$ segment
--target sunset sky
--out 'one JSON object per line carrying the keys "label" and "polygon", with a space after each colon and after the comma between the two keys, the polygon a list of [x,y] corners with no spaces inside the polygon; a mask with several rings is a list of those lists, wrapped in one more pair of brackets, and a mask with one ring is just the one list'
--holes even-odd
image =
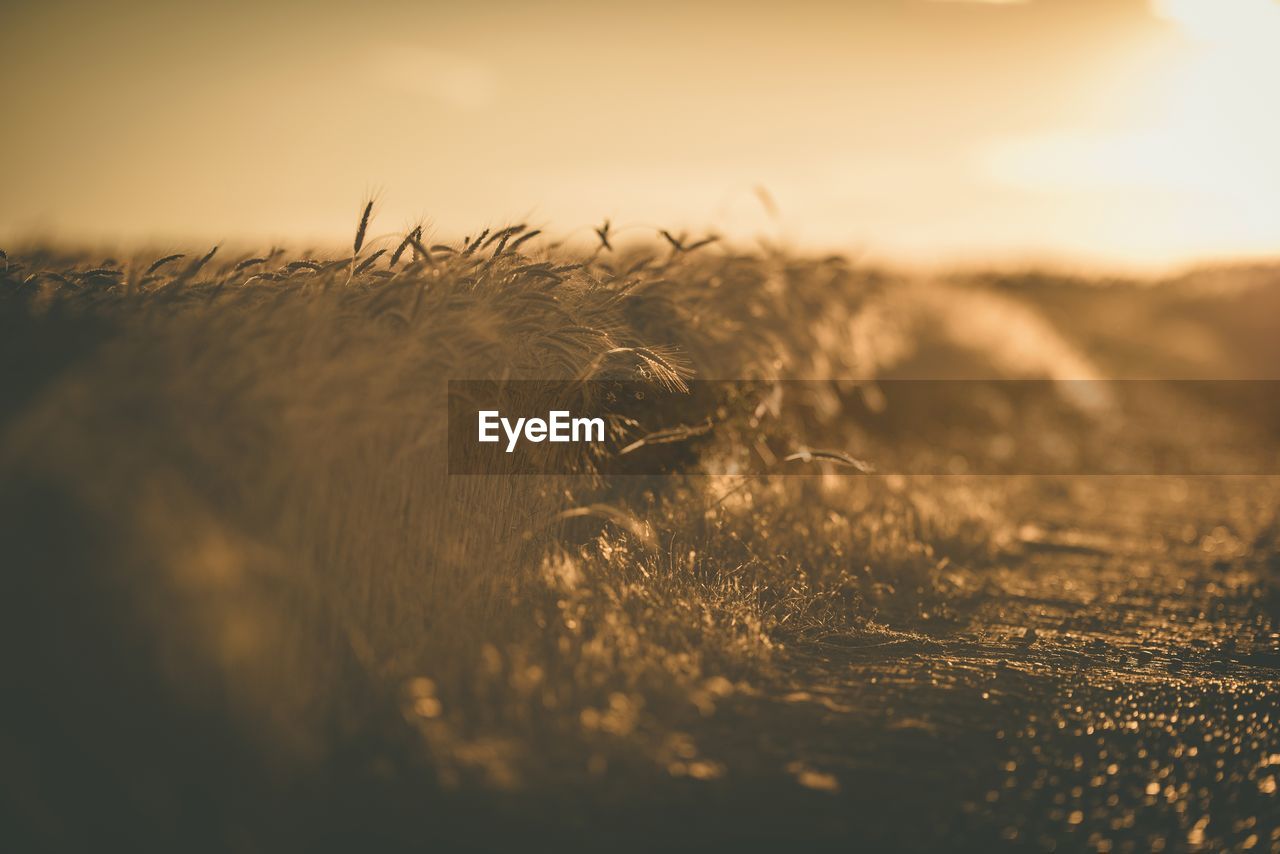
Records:
{"label": "sunset sky", "polygon": [[[48,2],[6,8],[0,82],[7,131],[0,140],[0,241],[56,238],[64,241],[327,240],[349,234],[364,196],[378,193],[380,230],[398,229],[424,217],[442,238],[509,221],[528,221],[560,236],[584,236],[605,216],[641,237],[653,226],[714,230],[744,241],[763,234],[801,248],[851,250],[910,262],[1066,259],[1121,265],[1156,265],[1280,252],[1280,2],[1269,0],[904,0],[680,3],[506,2],[440,4],[375,0],[354,4],[286,2]],[[776,218],[767,213],[758,186],[776,202]]]}

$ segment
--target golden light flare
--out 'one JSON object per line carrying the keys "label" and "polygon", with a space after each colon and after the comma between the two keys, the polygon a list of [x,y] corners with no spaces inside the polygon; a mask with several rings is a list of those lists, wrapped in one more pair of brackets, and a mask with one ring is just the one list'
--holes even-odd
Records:
{"label": "golden light flare", "polygon": [[1231,45],[1234,49],[1249,46],[1274,50],[1280,31],[1280,5],[1272,0],[1152,0],[1152,9],[1158,17],[1174,23],[1198,40]]}
{"label": "golden light flare", "polygon": [[1280,167],[1273,154],[1280,149],[1280,115],[1268,105],[1280,82],[1280,4],[1265,0],[1153,0],[1151,10],[1157,18],[1177,28],[1177,48],[1133,64],[1132,75],[1141,82],[1123,96],[1123,120],[1110,127],[1077,126],[998,140],[985,150],[982,161],[992,176],[1009,185],[1033,191],[1096,200],[1092,231],[1085,225],[1086,244],[1140,261],[1182,261],[1198,257],[1266,254],[1275,250],[1280,230]]}

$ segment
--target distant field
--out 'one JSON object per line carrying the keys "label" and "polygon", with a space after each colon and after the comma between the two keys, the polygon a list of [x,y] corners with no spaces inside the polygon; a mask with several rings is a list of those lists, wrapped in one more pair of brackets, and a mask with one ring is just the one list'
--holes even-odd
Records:
{"label": "distant field", "polygon": [[[0,653],[11,689],[0,709],[4,832],[23,850],[118,843],[142,848],[280,850],[380,839],[382,848],[636,847],[730,844],[747,849],[791,842],[934,850],[1071,840],[1068,849],[1280,848],[1274,713],[1280,677],[1279,477],[1056,478],[854,474],[835,453],[879,465],[947,439],[1015,456],[1045,437],[1013,400],[968,397],[962,383],[916,414],[891,410],[877,423],[849,401],[891,378],[1280,379],[1280,270],[1205,270],[1169,282],[1089,281],[1040,273],[917,279],[852,263],[670,234],[622,247],[602,225],[595,250],[565,250],[520,225],[438,244],[420,231],[372,241],[367,209],[352,245],[339,251],[93,255],[37,248],[0,258],[0,555],[4,556]],[[691,401],[679,419],[714,426],[669,446],[685,475],[604,477],[581,449],[564,448],[566,476],[448,476],[445,442],[446,379],[628,380],[670,392],[695,379],[814,381],[785,406],[733,399]],[[1202,413],[1164,453],[1240,462],[1280,427],[1275,410],[1244,409],[1229,396],[1151,401],[1149,418]],[[701,474],[699,463],[732,454],[775,456],[822,448],[796,477]],[[1066,395],[1035,401],[1038,412],[1092,418]],[[633,405],[619,406],[610,425],[632,439],[644,434]],[[1129,430],[1108,453],[1141,453],[1149,437]]]}

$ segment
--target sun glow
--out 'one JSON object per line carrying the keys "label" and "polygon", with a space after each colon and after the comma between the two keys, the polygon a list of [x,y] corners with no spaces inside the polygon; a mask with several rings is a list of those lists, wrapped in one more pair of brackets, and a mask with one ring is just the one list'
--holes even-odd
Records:
{"label": "sun glow", "polygon": [[1155,95],[1167,105],[1151,131],[1159,136],[1169,168],[1182,172],[1164,176],[1172,187],[1190,186],[1204,195],[1234,204],[1240,215],[1241,236],[1252,233],[1276,235],[1280,226],[1280,173],[1273,153],[1280,149],[1280,118],[1274,109],[1275,94],[1280,88],[1280,5],[1270,0],[1158,0],[1155,11],[1182,28],[1194,46]]}
{"label": "sun glow", "polygon": [[1264,253],[1273,252],[1280,237],[1280,167],[1273,152],[1280,151],[1280,114],[1271,107],[1280,82],[1280,4],[1264,0],[1153,0],[1152,12],[1178,29],[1177,44],[1161,57],[1146,60],[1140,71],[1145,81],[1124,96],[1126,120],[1110,127],[1074,127],[1003,140],[985,151],[986,168],[1008,185],[1066,195],[1085,194],[1111,202],[1098,206],[1090,241],[1100,248],[1119,240],[1118,249],[1154,260],[1177,261],[1196,256]]}
{"label": "sun glow", "polygon": [[1228,45],[1236,49],[1247,46],[1274,51],[1280,31],[1280,5],[1272,0],[1153,0],[1153,9],[1158,16],[1179,26],[1192,38],[1200,41]]}

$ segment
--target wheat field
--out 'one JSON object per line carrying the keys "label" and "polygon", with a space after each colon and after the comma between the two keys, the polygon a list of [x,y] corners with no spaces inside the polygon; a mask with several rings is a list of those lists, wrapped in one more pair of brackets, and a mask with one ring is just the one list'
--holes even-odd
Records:
{"label": "wheat field", "polygon": [[[1277,818],[1273,795],[1277,519],[1274,477],[1035,477],[910,466],[946,432],[979,461],[1002,435],[1020,460],[1045,431],[1029,411],[1088,429],[1092,415],[1064,384],[1153,376],[1263,377],[1277,354],[1263,317],[1280,303],[1280,279],[1269,269],[1210,270],[1159,285],[1030,274],[919,278],[852,262],[663,233],[622,246],[602,224],[593,247],[558,245],[521,225],[435,243],[421,230],[375,237],[371,203],[363,207],[353,244],[338,251],[201,251],[116,257],[34,248],[4,256],[0,280],[4,399],[0,455],[6,697],[0,731],[7,829],[20,851],[107,847],[228,850],[605,848],[806,845],[937,850],[1090,830],[1144,849],[1156,840],[1241,845]],[[555,476],[449,475],[445,379],[628,381],[676,396],[681,421],[714,426],[669,437],[659,451],[681,459],[682,474],[612,476],[580,448],[559,452]],[[1166,454],[1248,461],[1275,413],[1247,411],[1227,422],[1189,420]],[[1200,801],[1234,818],[1202,825],[1158,762],[1198,739],[1201,728],[1235,746],[1208,781],[1180,763]],[[979,378],[1057,381],[1016,406],[949,381],[916,408],[874,395],[897,380]],[[1164,391],[1150,402],[1150,423],[1232,406]],[[681,395],[697,380],[750,380],[765,397]],[[754,454],[800,460],[784,474],[738,474],[726,461]],[[616,406],[609,424],[624,445],[644,433],[632,407]],[[1141,431],[1107,453],[1134,455],[1152,441]],[[1005,789],[1020,767],[1051,784]]]}

